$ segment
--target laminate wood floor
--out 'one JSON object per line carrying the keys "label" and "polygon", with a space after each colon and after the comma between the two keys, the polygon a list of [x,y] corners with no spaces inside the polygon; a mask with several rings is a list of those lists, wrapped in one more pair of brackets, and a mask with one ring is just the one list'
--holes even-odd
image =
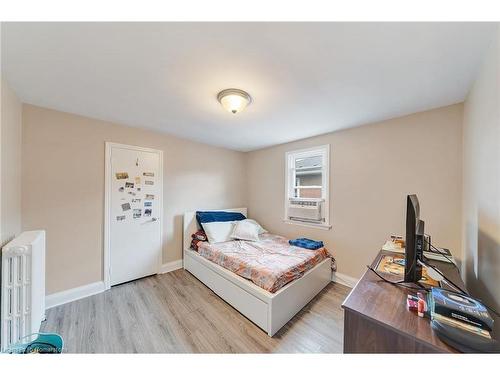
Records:
{"label": "laminate wood floor", "polygon": [[42,331],[60,333],[65,340],[65,352],[74,353],[295,353],[299,352],[328,353],[342,352],[343,338],[343,312],[340,306],[351,288],[332,282],[272,338],[229,305],[188,272],[182,269],[165,274],[153,276],[114,287],[103,293],[47,310],[47,319],[42,325]]}

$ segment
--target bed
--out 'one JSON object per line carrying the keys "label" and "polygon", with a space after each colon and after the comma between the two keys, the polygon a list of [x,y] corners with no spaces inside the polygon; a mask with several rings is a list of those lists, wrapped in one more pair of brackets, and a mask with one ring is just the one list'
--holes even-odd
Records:
{"label": "bed", "polygon": [[[311,260],[304,257],[298,268],[281,279],[264,274],[251,276],[251,272],[245,275],[246,270],[238,266],[237,258],[225,256],[221,258],[224,247],[237,246],[233,244],[216,247],[203,245],[199,248],[200,252],[190,249],[191,235],[200,229],[196,220],[196,212],[189,212],[184,215],[183,231],[184,235],[183,241],[184,253],[183,267],[211,289],[219,296],[271,336],[276,333],[315,296],[331,281],[331,259],[318,251],[317,256],[321,258]],[[240,212],[247,217],[247,208],[226,209],[222,211]],[[263,238],[275,244],[281,240],[277,237],[273,238],[264,236]],[[232,254],[235,250],[229,247],[225,254]],[[243,246],[257,246],[250,244]],[[234,272],[239,272],[243,277]]]}

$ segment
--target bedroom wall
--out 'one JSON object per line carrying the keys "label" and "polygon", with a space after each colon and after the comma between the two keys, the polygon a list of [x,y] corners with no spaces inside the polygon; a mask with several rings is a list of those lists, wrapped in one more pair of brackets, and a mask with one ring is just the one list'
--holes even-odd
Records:
{"label": "bedroom wall", "polygon": [[500,120],[500,28],[494,36],[480,72],[466,100],[464,110],[464,135],[463,139],[464,157],[464,207],[463,238],[466,283],[470,291],[492,306],[500,307]]}
{"label": "bedroom wall", "polygon": [[22,104],[14,92],[5,80],[1,78],[1,129],[0,133],[1,145],[1,164],[0,201],[0,247],[20,233],[21,229],[21,145],[22,123]]}
{"label": "bedroom wall", "polygon": [[[247,158],[248,199],[249,215],[259,221],[266,229],[292,238],[302,236],[323,240],[338,261],[338,272],[358,279],[374,258],[389,235],[395,233],[404,234],[406,199],[407,194],[416,192],[420,201],[422,217],[425,221],[426,231],[431,234],[435,244],[449,248],[457,258],[461,258],[462,126],[463,105],[457,104],[365,126],[349,129],[248,153]],[[284,223],[284,196],[285,152],[330,143],[330,221],[333,227],[329,231]]]}
{"label": "bedroom wall", "polygon": [[182,216],[184,212],[204,207],[213,209],[246,206],[245,157],[243,153],[232,151],[188,141],[171,136],[29,105],[23,105],[23,158],[22,209],[24,230],[43,228],[47,231],[46,287],[49,294],[102,280],[104,187],[104,163],[105,141],[155,148],[164,151],[164,238],[163,263],[182,259]]}

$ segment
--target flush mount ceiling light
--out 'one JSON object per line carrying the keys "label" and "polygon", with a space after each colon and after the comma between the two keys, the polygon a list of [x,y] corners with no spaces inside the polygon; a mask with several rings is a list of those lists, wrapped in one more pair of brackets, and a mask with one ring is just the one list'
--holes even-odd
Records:
{"label": "flush mount ceiling light", "polygon": [[226,89],[220,92],[217,96],[217,98],[221,105],[229,112],[235,114],[240,112],[245,109],[247,105],[251,103],[252,99],[250,95],[246,92],[239,89],[232,89]]}

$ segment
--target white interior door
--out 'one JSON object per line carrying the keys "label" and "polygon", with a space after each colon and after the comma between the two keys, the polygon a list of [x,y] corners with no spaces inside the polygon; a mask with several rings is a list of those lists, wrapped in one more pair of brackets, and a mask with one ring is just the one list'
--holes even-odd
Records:
{"label": "white interior door", "polygon": [[107,169],[107,207],[108,211],[107,226],[109,232],[107,236],[109,249],[108,254],[108,278],[107,287],[157,273],[161,264],[162,246],[161,222],[162,216],[162,151],[107,143],[107,150],[108,164]]}

